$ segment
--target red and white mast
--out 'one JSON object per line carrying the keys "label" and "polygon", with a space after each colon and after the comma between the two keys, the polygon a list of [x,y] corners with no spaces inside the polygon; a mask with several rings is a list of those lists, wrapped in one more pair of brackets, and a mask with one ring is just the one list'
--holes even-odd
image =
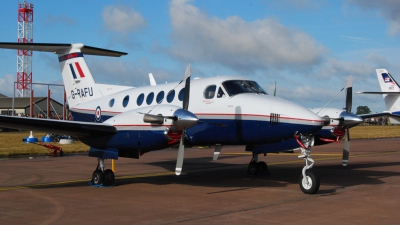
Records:
{"label": "red and white mast", "polygon": [[[32,50],[17,50],[17,90],[19,97],[29,97],[31,89],[32,83]],[[33,5],[25,1],[21,4],[18,4],[18,43],[33,43]]]}

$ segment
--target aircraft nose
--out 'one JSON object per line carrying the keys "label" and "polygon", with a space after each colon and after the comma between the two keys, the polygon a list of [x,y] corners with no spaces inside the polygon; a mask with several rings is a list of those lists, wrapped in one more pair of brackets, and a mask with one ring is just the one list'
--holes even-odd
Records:
{"label": "aircraft nose", "polygon": [[339,124],[347,128],[353,127],[358,125],[363,122],[363,119],[360,117],[352,113],[349,113],[345,111],[344,111],[340,114],[340,118],[343,119]]}
{"label": "aircraft nose", "polygon": [[301,106],[297,105],[293,105],[292,109],[293,115],[297,115],[297,118],[299,118],[299,124],[305,125],[297,132],[304,133],[311,133],[316,131],[320,129],[324,126],[324,119],[319,116],[313,112]]}

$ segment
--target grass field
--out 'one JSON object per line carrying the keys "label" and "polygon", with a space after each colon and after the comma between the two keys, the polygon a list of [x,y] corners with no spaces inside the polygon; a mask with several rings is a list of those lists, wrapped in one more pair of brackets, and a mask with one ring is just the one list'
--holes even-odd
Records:
{"label": "grass field", "polygon": [[[38,144],[34,144],[30,143],[30,144],[23,143],[22,139],[29,136],[29,131],[22,131],[20,132],[0,132],[0,157],[12,156],[19,155],[28,155],[45,154],[49,154],[50,149],[43,147]],[[62,145],[58,143],[52,142],[46,144],[51,144],[56,146],[61,147],[64,153],[69,153],[86,152],[89,150],[89,146],[86,145],[79,141],[76,141],[74,144]],[[32,134],[40,140],[41,140],[41,137],[47,135],[44,133],[34,133]]]}
{"label": "grass field", "polygon": [[[40,144],[26,144],[22,142],[22,138],[29,136],[29,131],[23,131],[21,132],[0,132],[0,157],[7,157],[7,156],[24,155],[49,154],[49,149],[39,145]],[[387,138],[400,137],[400,126],[358,126],[350,129],[350,139],[360,139],[383,138]],[[89,150],[89,146],[86,145],[79,141],[77,141],[73,144],[67,145],[61,145],[58,143],[48,143],[57,146],[62,147],[64,153],[71,153],[86,152]],[[34,133],[34,136],[40,140],[42,136],[45,136],[45,133]]]}

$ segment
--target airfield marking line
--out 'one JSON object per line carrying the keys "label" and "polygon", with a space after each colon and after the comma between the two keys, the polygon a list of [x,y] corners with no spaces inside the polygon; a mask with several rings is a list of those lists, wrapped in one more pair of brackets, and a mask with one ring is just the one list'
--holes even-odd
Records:
{"label": "airfield marking line", "polygon": [[[296,155],[296,153],[267,153],[267,156],[292,156]],[[310,154],[313,156],[342,156],[342,154],[336,153],[318,153],[314,154]],[[221,155],[252,155],[252,153],[221,153]]]}
{"label": "airfield marking line", "polygon": [[117,177],[114,178],[117,180],[128,179],[145,178],[149,177],[164,176],[173,175],[176,173],[174,172],[161,172],[157,173],[147,174],[129,175]]}
{"label": "airfield marking line", "polygon": [[[34,188],[54,186],[66,184],[71,184],[85,182],[89,182],[91,179],[85,179],[81,180],[64,181],[51,183],[38,184],[26,185],[16,186],[4,187],[0,187],[0,191],[7,191],[24,189],[29,188]],[[166,176],[173,175],[176,173],[167,171],[169,172],[164,172],[145,174],[132,175],[115,177],[116,180],[131,179],[145,178],[149,177]],[[351,155],[353,158],[368,157],[383,155],[399,154],[400,151],[392,151],[388,152],[372,153],[365,154],[361,154]],[[210,168],[198,170],[194,170],[190,172],[193,172],[213,171],[216,170],[224,170],[232,168],[239,168],[244,166],[242,165],[234,165],[232,166],[216,168]],[[271,162],[267,165],[278,165],[291,164],[303,162],[304,159],[300,159],[296,160],[279,162]],[[336,159],[341,159],[341,157],[328,157],[326,158],[315,158],[314,161],[324,161]],[[232,153],[235,154],[237,153]]]}
{"label": "airfield marking line", "polygon": [[4,187],[0,188],[0,191],[16,190],[20,189],[31,188],[43,187],[54,186],[65,184],[72,184],[76,183],[87,182],[91,180],[89,179],[84,179],[86,180],[81,180],[65,181],[49,183],[40,184],[24,185],[20,186],[16,186]]}
{"label": "airfield marking line", "polygon": [[[77,180],[65,181],[49,183],[38,184],[26,185],[16,186],[4,187],[0,187],[0,191],[6,191],[24,189],[28,188],[32,188],[47,187],[60,185],[69,184],[73,184],[85,182],[90,182],[91,179],[84,179],[82,180]],[[173,172],[159,172],[161,173],[144,174],[125,176],[115,177],[116,180],[129,179],[143,178],[147,177],[166,176],[176,174]]]}

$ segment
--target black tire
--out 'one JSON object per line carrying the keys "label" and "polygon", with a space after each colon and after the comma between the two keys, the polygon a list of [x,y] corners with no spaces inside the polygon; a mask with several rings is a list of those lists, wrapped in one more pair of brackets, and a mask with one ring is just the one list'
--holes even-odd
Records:
{"label": "black tire", "polygon": [[302,191],[306,194],[315,194],[319,189],[320,185],[320,181],[319,177],[313,170],[309,169],[307,170],[306,171],[306,177],[308,180],[309,184],[307,184],[305,178],[304,180],[302,175],[301,175],[299,180],[299,184]]}
{"label": "black tire", "polygon": [[93,173],[91,182],[92,182],[93,185],[101,185],[103,183],[103,179],[104,175],[102,171],[100,170],[95,170]]}
{"label": "black tire", "polygon": [[261,172],[264,174],[269,175],[269,172],[267,164],[263,161],[260,161],[257,163],[260,171]]}
{"label": "black tire", "polygon": [[59,156],[61,157],[65,154],[64,153],[62,150],[59,152]]}
{"label": "black tire", "polygon": [[115,184],[115,177],[114,172],[110,169],[108,169],[104,171],[103,178],[103,186],[110,186]]}
{"label": "black tire", "polygon": [[248,174],[253,175],[259,175],[260,169],[257,162],[252,161],[252,162],[249,163],[248,170]]}

